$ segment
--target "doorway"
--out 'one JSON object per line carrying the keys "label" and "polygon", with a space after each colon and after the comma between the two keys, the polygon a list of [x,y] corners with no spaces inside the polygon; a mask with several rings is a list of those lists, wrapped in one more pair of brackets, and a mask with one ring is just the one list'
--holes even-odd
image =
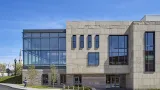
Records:
{"label": "doorway", "polygon": [[106,84],[107,86],[105,87],[110,88],[120,88],[120,75],[106,75]]}
{"label": "doorway", "polygon": [[48,85],[48,74],[42,74],[42,84],[44,85]]}
{"label": "doorway", "polygon": [[81,86],[82,84],[82,79],[81,75],[74,75],[74,85],[77,86]]}

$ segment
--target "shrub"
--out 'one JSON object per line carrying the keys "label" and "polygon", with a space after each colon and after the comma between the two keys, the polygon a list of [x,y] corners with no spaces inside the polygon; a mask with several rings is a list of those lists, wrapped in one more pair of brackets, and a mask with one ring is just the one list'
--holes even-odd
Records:
{"label": "shrub", "polygon": [[[84,85],[84,90],[92,90],[91,87],[85,86]],[[78,86],[74,86],[74,90],[78,90]],[[81,86],[80,85],[79,90],[83,90],[83,86]],[[73,89],[73,86],[69,86],[69,89]],[[68,89],[68,86],[66,86],[65,89]]]}
{"label": "shrub", "polygon": [[22,84],[22,75],[18,76],[10,76],[0,77],[0,83],[7,83],[18,84]]}

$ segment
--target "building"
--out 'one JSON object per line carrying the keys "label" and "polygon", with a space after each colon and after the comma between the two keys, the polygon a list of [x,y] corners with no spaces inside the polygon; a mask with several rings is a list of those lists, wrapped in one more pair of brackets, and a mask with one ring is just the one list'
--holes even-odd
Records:
{"label": "building", "polygon": [[75,21],[67,22],[66,29],[40,29],[34,30],[36,29],[23,30],[23,60],[24,65],[23,74],[23,80],[27,75],[27,66],[32,64],[35,65],[38,71],[38,74],[35,80],[35,84],[40,85],[51,85],[50,71],[49,66],[53,63],[57,68],[58,75],[56,84],[60,85],[64,83],[67,85],[82,85],[89,86],[97,88],[118,88],[139,89],[156,88],[160,88],[160,49],[160,21],[160,17],[156,17],[158,21],[150,20],[154,17],[148,19],[146,16],[142,20],[138,21]]}

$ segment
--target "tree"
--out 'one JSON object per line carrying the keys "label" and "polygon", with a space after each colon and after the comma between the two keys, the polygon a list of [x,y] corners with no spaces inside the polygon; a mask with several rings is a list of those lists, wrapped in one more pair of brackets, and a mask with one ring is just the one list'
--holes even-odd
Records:
{"label": "tree", "polygon": [[[22,67],[23,67],[22,63],[17,63],[16,66],[16,75],[22,75]],[[13,64],[14,69],[15,68],[15,64]],[[15,73],[15,70],[14,71]]]}
{"label": "tree", "polygon": [[34,65],[32,65],[28,67],[28,69],[27,73],[30,80],[30,85],[33,85],[33,81],[37,75],[38,71],[37,73],[37,70],[36,70]]}
{"label": "tree", "polygon": [[53,83],[53,87],[54,87],[54,83],[55,83],[57,79],[57,76],[56,67],[53,65],[50,66],[51,72],[51,79]]}
{"label": "tree", "polygon": [[6,64],[1,64],[0,62],[0,72],[3,78],[5,71],[6,73]]}

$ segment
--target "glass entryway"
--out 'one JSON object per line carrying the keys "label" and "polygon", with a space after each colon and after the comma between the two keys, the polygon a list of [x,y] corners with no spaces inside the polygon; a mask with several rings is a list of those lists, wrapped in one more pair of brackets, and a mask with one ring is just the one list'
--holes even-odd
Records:
{"label": "glass entryway", "polygon": [[74,85],[77,86],[81,86],[82,84],[82,82],[81,75],[74,75]]}
{"label": "glass entryway", "polygon": [[44,85],[48,85],[48,74],[42,74],[42,84]]}
{"label": "glass entryway", "polygon": [[120,86],[120,76],[116,75],[110,77],[111,81],[110,86],[111,84],[111,88],[119,88]]}
{"label": "glass entryway", "polygon": [[[125,77],[125,75],[106,75],[106,88],[124,88],[125,87],[125,82],[124,82],[125,81],[125,78],[124,77]],[[124,79],[124,80],[123,80]]]}

